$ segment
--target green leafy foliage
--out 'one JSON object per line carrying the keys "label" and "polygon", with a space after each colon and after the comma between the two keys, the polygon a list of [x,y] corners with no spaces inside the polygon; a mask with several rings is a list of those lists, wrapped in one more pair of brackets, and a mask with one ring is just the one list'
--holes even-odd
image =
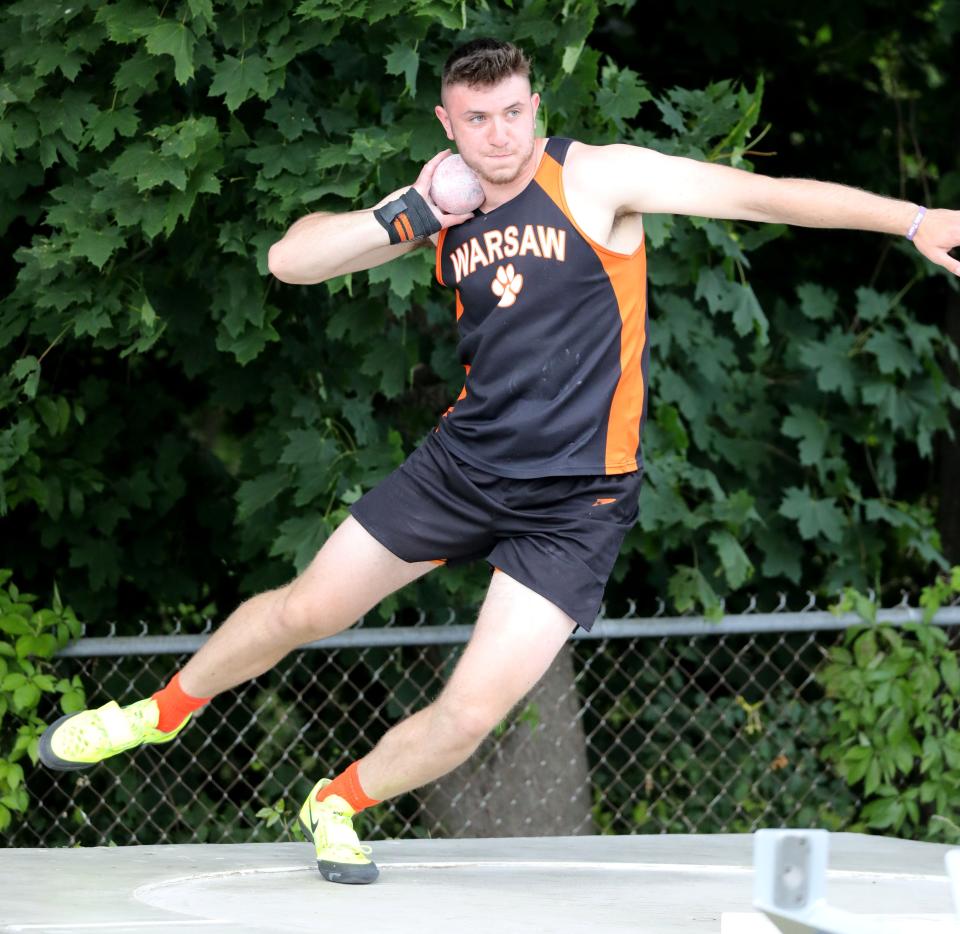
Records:
{"label": "green leafy foliage", "polygon": [[29,794],[23,764],[25,758],[34,765],[38,762],[39,737],[47,725],[37,713],[49,694],[56,697],[62,714],[72,713],[85,708],[85,693],[80,678],[62,678],[51,660],[53,655],[80,635],[81,625],[71,609],[63,606],[55,588],[51,607],[35,608],[37,597],[20,591],[12,580],[13,572],[8,569],[0,569],[0,831],[6,831],[14,819],[24,817],[29,805]]}
{"label": "green leafy foliage", "polygon": [[[0,514],[64,572],[73,602],[91,618],[204,599],[200,581],[211,576],[217,604],[284,581],[306,565],[358,495],[401,462],[460,391],[452,310],[435,287],[429,250],[316,288],[281,285],[266,274],[266,249],[303,213],[365,207],[414,178],[423,162],[448,143],[429,107],[447,49],[474,34],[508,35],[527,44],[535,59],[534,86],[542,93],[541,131],[600,143],[620,140],[752,170],[764,88],[725,81],[656,93],[636,69],[599,54],[589,43],[599,7],[589,0],[566,5],[560,19],[542,2],[523,2],[506,21],[497,6],[468,7],[452,0],[246,5],[181,2],[162,9],[129,0],[48,16],[16,3],[0,45],[5,65],[0,97],[0,184],[13,198],[5,223],[22,218],[16,280],[0,306],[0,411]],[[959,399],[940,369],[956,352],[939,330],[913,321],[903,297],[862,286],[848,299],[812,281],[762,303],[747,276],[751,254],[785,231],[701,218],[650,218],[652,397],[640,526],[628,537],[622,558],[679,608],[717,613],[722,598],[741,588],[864,586],[893,563],[901,572],[942,564],[929,502],[899,489],[899,463],[912,452],[926,459]],[[486,579],[482,568],[445,569],[445,590],[478,602]]]}
{"label": "green leafy foliage", "polygon": [[897,628],[877,623],[875,601],[850,589],[835,608],[836,612],[856,612],[867,624],[847,629],[842,645],[830,649],[828,662],[817,675],[825,691],[827,720],[822,756],[862,799],[857,819],[862,826],[914,839],[928,839],[956,844],[960,838],[960,829],[950,820],[960,806],[960,732],[955,725],[960,696],[960,667],[945,630],[930,623],[942,603],[960,596],[960,568],[956,568],[923,591],[924,620]]}

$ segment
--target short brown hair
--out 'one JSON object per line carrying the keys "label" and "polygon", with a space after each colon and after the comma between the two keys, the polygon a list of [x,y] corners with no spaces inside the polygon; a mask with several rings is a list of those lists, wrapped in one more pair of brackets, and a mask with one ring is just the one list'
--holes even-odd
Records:
{"label": "short brown hair", "polygon": [[465,84],[470,87],[490,87],[516,73],[529,79],[531,63],[524,51],[511,43],[490,38],[478,38],[461,45],[452,52],[444,66],[441,85],[441,96],[448,87],[457,84]]}

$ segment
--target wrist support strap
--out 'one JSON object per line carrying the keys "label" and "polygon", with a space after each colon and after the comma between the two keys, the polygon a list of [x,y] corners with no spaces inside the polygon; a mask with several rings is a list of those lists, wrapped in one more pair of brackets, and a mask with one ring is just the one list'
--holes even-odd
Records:
{"label": "wrist support strap", "polygon": [[420,194],[412,186],[398,198],[373,212],[376,218],[389,234],[391,244],[421,239],[441,230],[441,225]]}

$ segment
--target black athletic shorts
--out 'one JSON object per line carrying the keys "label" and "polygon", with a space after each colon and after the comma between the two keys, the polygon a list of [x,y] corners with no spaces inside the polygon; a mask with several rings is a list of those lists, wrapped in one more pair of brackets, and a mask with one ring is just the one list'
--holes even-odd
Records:
{"label": "black athletic shorts", "polygon": [[503,478],[472,466],[448,451],[436,432],[432,432],[404,462],[351,506],[349,511],[368,532],[401,559],[410,562],[431,560],[451,567],[482,558],[558,606],[589,632],[599,612],[603,593],[625,535],[637,521],[642,469],[619,475],[555,476],[530,479]]}

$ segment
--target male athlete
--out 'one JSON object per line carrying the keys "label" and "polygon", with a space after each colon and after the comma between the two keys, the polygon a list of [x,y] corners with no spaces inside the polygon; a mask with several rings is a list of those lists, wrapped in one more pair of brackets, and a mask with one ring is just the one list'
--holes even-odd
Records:
{"label": "male athlete", "polygon": [[466,382],[458,398],[407,461],[355,503],[304,573],[285,586],[253,597],[240,606],[162,690],[123,708],[115,703],[62,718],[45,731],[40,756],[51,769],[80,769],[139,744],[169,742],[210,698],[268,670],[295,647],[343,631],[388,595],[438,567],[485,558],[495,569],[471,639],[438,699],[388,730],[372,750],[334,778],[317,781],[300,812],[300,822],[314,841],[319,871],[330,882],[369,883],[379,875],[350,820],[368,806],[427,784],[459,766],[539,680],[576,627],[591,629],[623,537],[636,520],[641,476],[640,431],[645,412],[648,347],[642,214],[648,212],[867,230],[907,236],[926,257],[960,276],[960,263],[946,252],[960,243],[960,212],[926,208],[834,184],[802,179],[777,179],[622,144],[599,146],[534,134],[539,95],[531,92],[528,60],[513,44],[480,38],[455,50],[445,65],[436,116],[464,160],[480,177],[486,200],[473,215],[444,215],[429,198],[432,175],[449,150],[429,160],[410,189],[394,191],[373,208],[341,214],[314,213],[297,221],[269,251],[269,270],[286,283],[311,284],[382,264],[421,246],[436,248],[436,280],[453,291]]}

